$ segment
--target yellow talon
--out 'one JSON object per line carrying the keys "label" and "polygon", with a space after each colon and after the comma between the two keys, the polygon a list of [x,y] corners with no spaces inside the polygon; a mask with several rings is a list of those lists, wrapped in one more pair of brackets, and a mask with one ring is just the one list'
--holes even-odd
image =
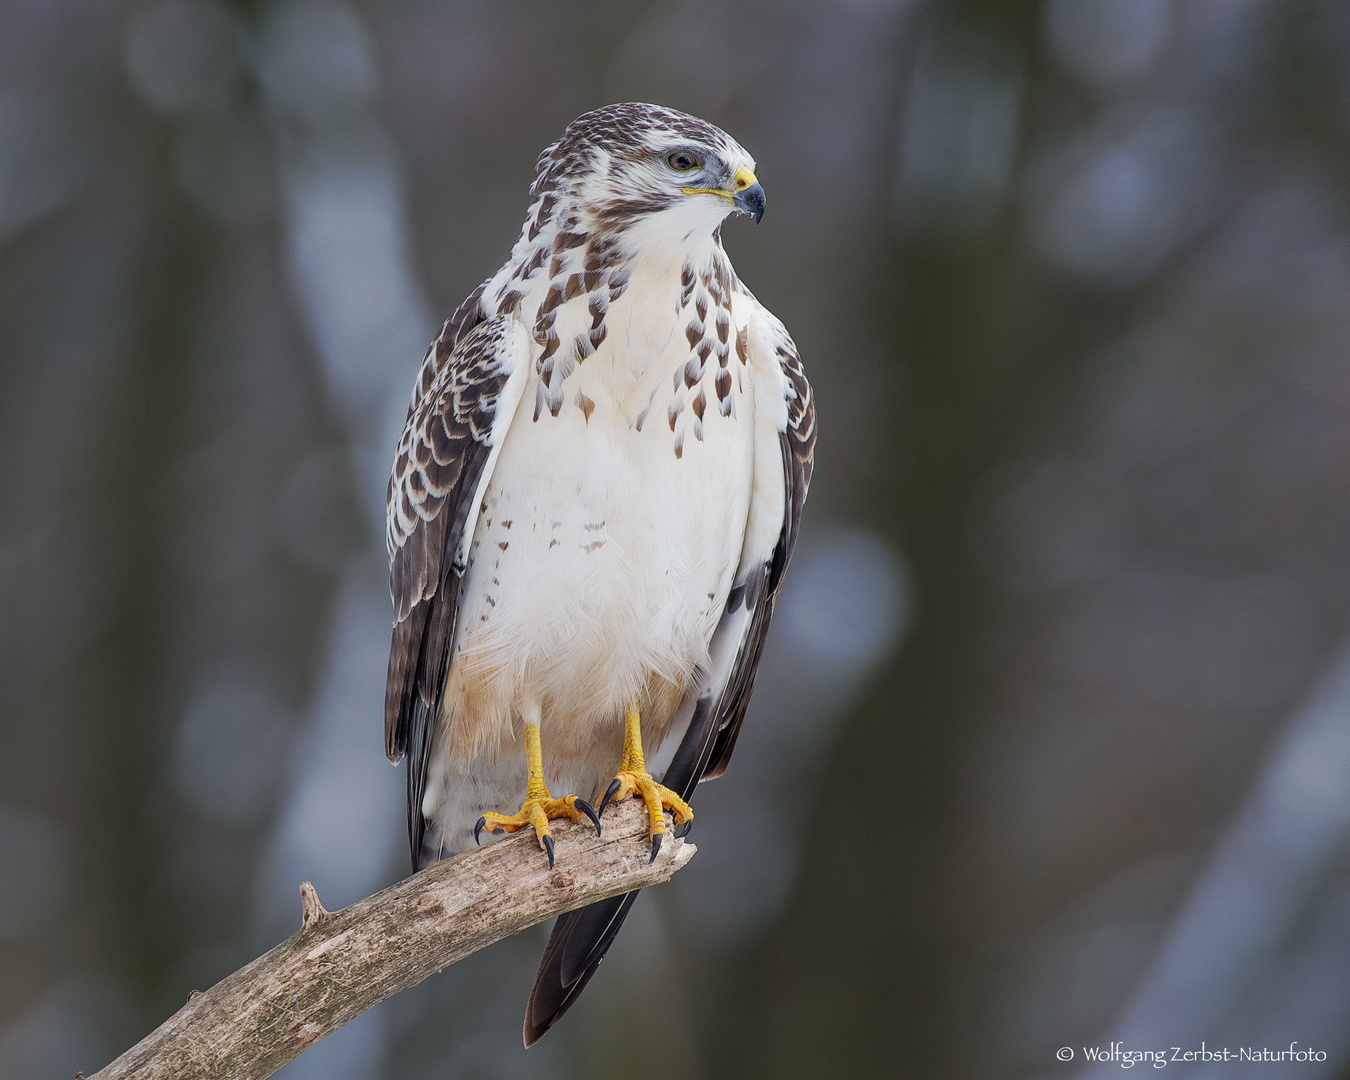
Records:
{"label": "yellow talon", "polygon": [[[671,809],[677,826],[692,822],[693,811],[686,801],[670,789],[656,782],[646,770],[641,740],[639,710],[635,701],[628,708],[625,723],[625,742],[620,768],[601,802],[600,813],[612,801],[619,801],[635,794],[642,798],[648,811],[652,846],[652,862],[657,857],[665,830],[663,810]],[[684,830],[677,830],[677,835],[682,835]]]}
{"label": "yellow talon", "polygon": [[527,794],[520,811],[512,816],[489,811],[479,818],[474,831],[475,841],[479,842],[482,829],[486,829],[490,832],[500,830],[511,833],[527,826],[533,826],[541,847],[547,852],[550,869],[554,867],[554,845],[548,821],[567,817],[577,821],[589,819],[600,833],[599,816],[591,805],[573,794],[554,799],[546,786],[542,758],[542,748],[539,729],[536,724],[526,723],[528,778]]}

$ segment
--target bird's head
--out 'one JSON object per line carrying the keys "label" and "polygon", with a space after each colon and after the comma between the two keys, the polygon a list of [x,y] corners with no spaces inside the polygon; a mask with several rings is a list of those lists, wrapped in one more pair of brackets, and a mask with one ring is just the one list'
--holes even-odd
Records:
{"label": "bird's head", "polygon": [[[764,211],[765,195],[754,173],[754,161],[740,145],[725,132],[701,119],[667,108],[640,103],[610,105],[582,115],[570,124],[560,140],[542,153],[532,194],[537,199],[532,223],[542,229],[547,221],[563,229],[596,227],[667,234],[673,239],[709,236],[729,213],[746,213],[758,222]],[[577,222],[555,219],[575,214]]]}

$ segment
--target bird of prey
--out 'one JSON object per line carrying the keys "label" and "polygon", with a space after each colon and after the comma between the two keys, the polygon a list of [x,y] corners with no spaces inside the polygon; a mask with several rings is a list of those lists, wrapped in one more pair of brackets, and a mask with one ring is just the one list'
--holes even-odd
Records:
{"label": "bird of prey", "polygon": [[[679,832],[689,828],[693,786],[724,772],[743,722],[774,604],[796,537],[812,466],[816,424],[811,390],[786,328],[739,281],[721,244],[721,223],[733,212],[761,219],[766,199],[747,151],[718,127],[670,108],[627,102],[584,113],[539,157],[527,220],[506,264],[471,294],[446,323],[421,364],[388,490],[387,539],[395,617],[386,695],[386,749],[392,761],[407,756],[408,822],[414,867],[469,847],[486,833],[532,827],[553,865],[552,819],[598,819],[592,801],[641,796],[650,814],[651,855],[659,852],[668,809]],[[534,1043],[575,1001],[614,939],[636,893],[565,914],[556,922],[527,1008],[525,1043]],[[658,781],[644,763],[668,740],[677,748]]]}

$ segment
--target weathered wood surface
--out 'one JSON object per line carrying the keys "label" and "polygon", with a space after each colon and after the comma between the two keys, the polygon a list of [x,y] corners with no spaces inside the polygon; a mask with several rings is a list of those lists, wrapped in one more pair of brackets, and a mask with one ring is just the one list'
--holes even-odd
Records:
{"label": "weathered wood surface", "polygon": [[655,863],[650,865],[646,813],[641,800],[629,800],[608,809],[600,838],[589,823],[554,822],[557,864],[552,871],[529,829],[439,863],[336,913],[326,912],[308,881],[302,887],[302,928],[295,935],[187,1003],[157,1029],[89,1080],[253,1080],[271,1075],[306,1048],[372,1006],[487,945],[561,913],[624,892],[665,881],[694,855],[694,846],[668,836]]}

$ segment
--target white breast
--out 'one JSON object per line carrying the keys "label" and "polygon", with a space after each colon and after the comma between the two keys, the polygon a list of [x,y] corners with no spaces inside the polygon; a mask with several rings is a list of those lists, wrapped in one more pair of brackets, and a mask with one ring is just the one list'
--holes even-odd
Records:
{"label": "white breast", "polygon": [[[753,397],[748,373],[732,348],[729,365],[713,354],[693,386],[685,373],[693,350],[686,331],[700,298],[708,311],[707,291],[681,288],[679,269],[653,268],[651,282],[636,275],[622,301],[609,310],[605,342],[567,375],[559,410],[536,410],[534,388],[528,388],[506,436],[474,527],[437,752],[455,772],[514,743],[522,713],[538,703],[550,782],[586,794],[617,766],[623,710],[634,695],[644,698],[644,740],[653,752],[685,690],[707,664],[707,650],[740,563],[753,481]],[[564,340],[586,310],[558,312]],[[718,395],[718,370],[734,372],[730,393]],[[713,335],[717,304],[704,319]]]}

